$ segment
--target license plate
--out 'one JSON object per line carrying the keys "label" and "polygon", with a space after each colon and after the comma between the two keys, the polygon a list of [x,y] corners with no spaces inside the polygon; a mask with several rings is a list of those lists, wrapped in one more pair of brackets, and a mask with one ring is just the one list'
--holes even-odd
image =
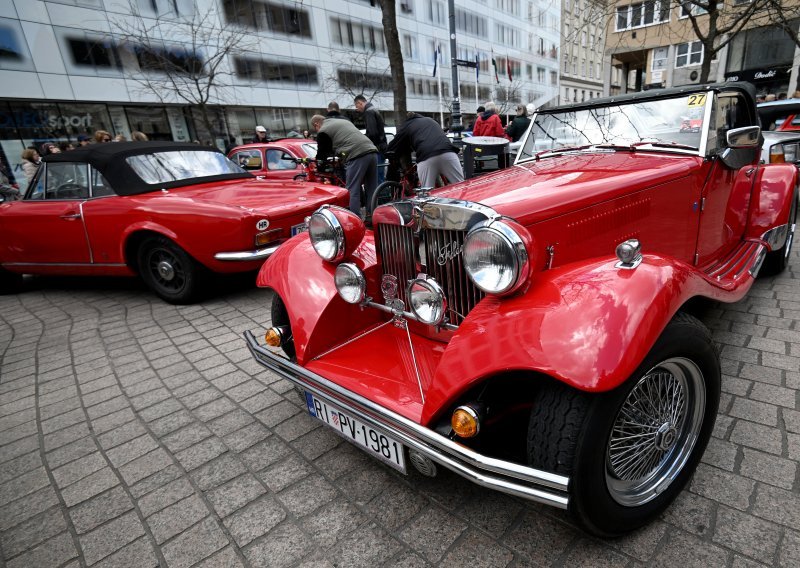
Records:
{"label": "license plate", "polygon": [[307,391],[305,394],[308,410],[311,416],[316,417],[346,439],[363,448],[375,457],[401,472],[406,473],[404,450],[402,444],[390,437],[355,418],[331,404],[318,398]]}
{"label": "license plate", "polygon": [[295,236],[297,234],[307,231],[307,225],[304,223],[300,223],[302,224],[298,224],[291,227],[291,236]]}

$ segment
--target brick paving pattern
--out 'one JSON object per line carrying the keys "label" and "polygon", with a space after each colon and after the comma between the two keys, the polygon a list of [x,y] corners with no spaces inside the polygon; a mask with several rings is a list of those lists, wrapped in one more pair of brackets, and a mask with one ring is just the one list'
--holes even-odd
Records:
{"label": "brick paving pattern", "polygon": [[245,329],[260,332],[269,324],[269,291],[238,289],[195,306],[168,306],[130,282],[93,284],[34,281],[25,293],[0,298],[0,568],[109,567],[457,566],[658,566],[795,567],[800,565],[800,290],[796,268],[776,278],[760,279],[746,299],[733,305],[712,304],[703,318],[722,347],[723,393],[715,434],[691,484],[661,518],[636,533],[610,542],[593,539],[573,527],[562,512],[480,488],[449,473],[428,480],[412,470],[407,478],[376,462],[308,417],[292,386],[253,363],[240,335]]}

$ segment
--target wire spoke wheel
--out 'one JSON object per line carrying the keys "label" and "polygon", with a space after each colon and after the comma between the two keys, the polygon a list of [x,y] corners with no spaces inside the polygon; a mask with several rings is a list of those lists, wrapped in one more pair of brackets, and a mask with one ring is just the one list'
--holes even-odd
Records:
{"label": "wire spoke wheel", "polygon": [[180,259],[168,249],[164,248],[154,248],[149,252],[147,266],[156,284],[165,290],[174,293],[180,292],[185,286],[187,281],[185,268],[182,264]]}
{"label": "wire spoke wheel", "polygon": [[671,484],[681,471],[689,458],[701,432],[706,401],[706,388],[702,372],[693,361],[683,358],[671,358],[655,366],[640,379],[627,396],[617,414],[606,447],[606,482],[611,497],[621,505],[631,507],[639,506],[655,498]]}

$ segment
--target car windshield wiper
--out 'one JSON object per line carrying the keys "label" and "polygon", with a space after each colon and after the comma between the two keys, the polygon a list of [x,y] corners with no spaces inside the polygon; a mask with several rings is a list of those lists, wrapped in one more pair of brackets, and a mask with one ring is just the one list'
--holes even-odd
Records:
{"label": "car windshield wiper", "polygon": [[566,146],[558,148],[540,151],[533,155],[537,159],[550,155],[582,150],[590,148],[595,145],[588,144],[590,145],[574,146]]}
{"label": "car windshield wiper", "polygon": [[640,147],[643,146],[651,146],[661,148],[669,148],[691,150],[697,151],[699,148],[695,146],[674,142],[669,141],[641,141],[632,144],[632,146]]}

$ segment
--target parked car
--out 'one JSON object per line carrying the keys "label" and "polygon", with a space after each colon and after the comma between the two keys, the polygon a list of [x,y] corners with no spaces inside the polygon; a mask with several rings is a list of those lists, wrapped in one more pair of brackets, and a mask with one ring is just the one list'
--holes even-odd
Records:
{"label": "parked car", "polygon": [[[635,93],[537,112],[514,167],[375,209],[370,228],[345,209],[325,205],[310,217],[308,234],[292,238],[262,266],[257,283],[273,290],[272,323],[262,342],[244,334],[256,361],[297,385],[311,415],[388,466],[405,473],[410,465],[429,476],[442,466],[480,485],[565,509],[587,532],[607,537],[630,531],[657,517],[681,491],[697,466],[714,427],[720,396],[720,358],[708,329],[691,314],[699,298],[735,303],[746,295],[760,271],[778,273],[787,266],[797,217],[798,169],[786,164],[759,164],[760,134],[752,85],[732,83]],[[697,132],[685,131],[683,118],[691,109],[703,117]]]}
{"label": "parked car", "polygon": [[312,161],[316,158],[317,146],[316,141],[309,139],[299,139],[287,138],[265,143],[257,143],[238,146],[229,151],[228,157],[243,168],[254,175],[263,177],[270,180],[291,180],[305,171],[305,167],[296,160],[305,158]]}
{"label": "parked car", "polygon": [[797,149],[800,144],[800,99],[789,99],[758,104],[757,108],[763,130],[764,142],[762,147],[761,158],[761,163],[781,163],[785,162],[800,165],[800,156]]}
{"label": "parked car", "polygon": [[140,275],[148,287],[169,303],[187,303],[199,296],[206,272],[229,273],[257,270],[266,258],[286,239],[305,228],[304,219],[322,204],[348,204],[348,192],[336,187],[287,182],[275,183],[256,179],[216,150],[191,144],[152,142],[133,142],[94,145],[46,157],[21,201],[0,202],[0,290],[18,290],[23,274],[78,275]]}

